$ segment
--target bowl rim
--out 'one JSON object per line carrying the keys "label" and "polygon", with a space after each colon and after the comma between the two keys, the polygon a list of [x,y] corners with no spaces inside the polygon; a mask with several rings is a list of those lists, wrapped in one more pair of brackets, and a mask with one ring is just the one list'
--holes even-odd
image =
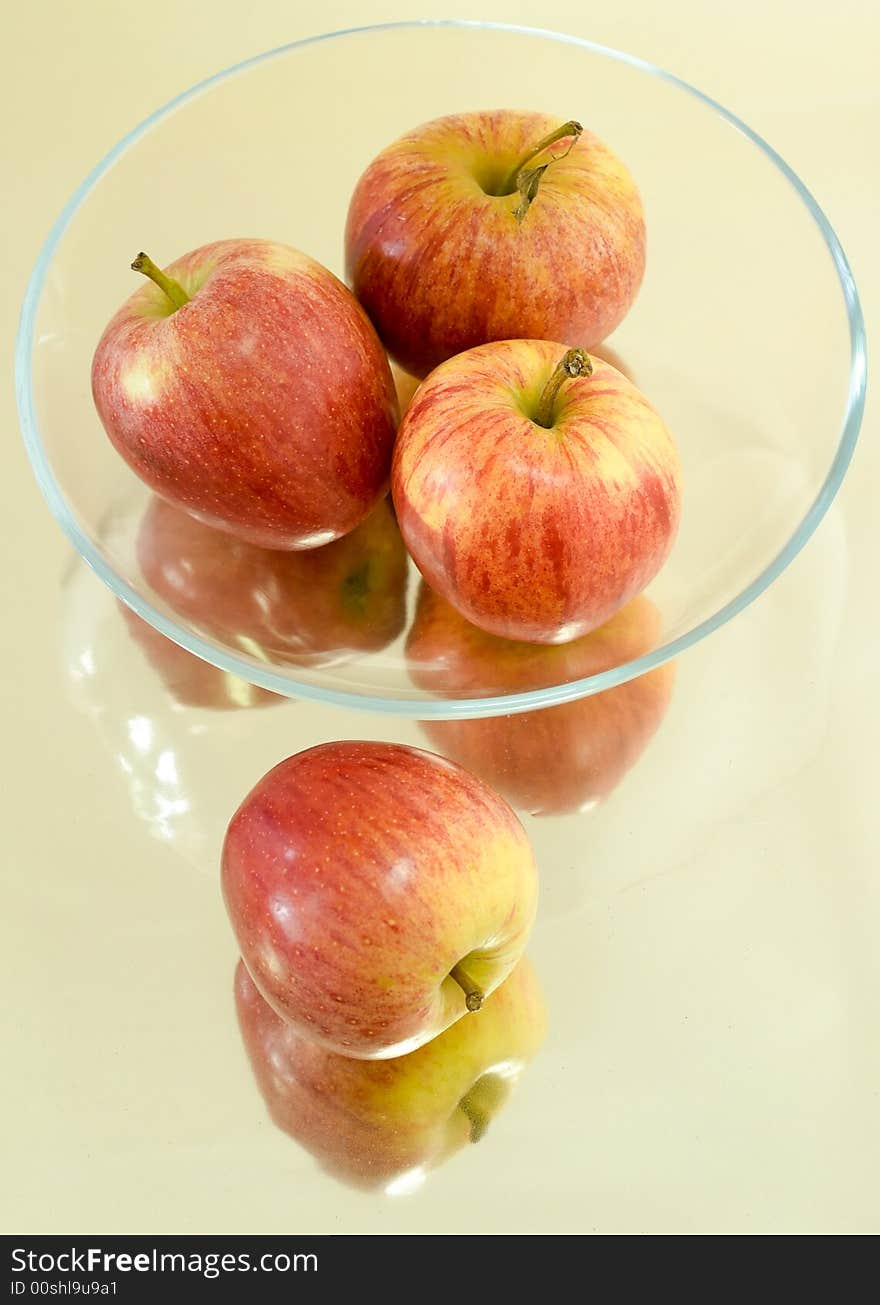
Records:
{"label": "bowl rim", "polygon": [[[424,18],[355,26],[297,39],[241,60],[197,82],[152,112],[117,142],[84,178],[56,218],[32,271],[22,304],[15,349],[16,400],[25,444],[38,484],[52,514],[83,559],[118,597],[172,641],[219,668],[279,694],[385,714],[420,719],[476,718],[512,714],[569,702],[620,685],[671,660],[742,612],[786,569],[816,529],[838,491],[854,451],[864,412],[867,373],[866,334],[861,304],[850,265],[833,227],[805,183],[766,140],[723,105],[681,78],[640,57],[570,34],[526,25],[471,19]],[[54,475],[40,438],[33,393],[32,354],[37,311],[52,258],[68,225],[93,188],[128,148],[179,107],[221,82],[289,52],[323,42],[390,31],[423,28],[451,28],[500,32],[570,45],[633,67],[675,86],[727,121],[765,155],[799,196],[819,230],[836,269],[847,312],[850,335],[849,385],[842,427],[834,457],[818,493],[785,545],[741,592],[687,632],[641,656],[597,674],[540,689],[506,695],[455,698],[386,696],[352,692],[340,687],[310,684],[276,673],[270,667],[216,645],[173,620],[150,604],[116,572],[80,527]]]}

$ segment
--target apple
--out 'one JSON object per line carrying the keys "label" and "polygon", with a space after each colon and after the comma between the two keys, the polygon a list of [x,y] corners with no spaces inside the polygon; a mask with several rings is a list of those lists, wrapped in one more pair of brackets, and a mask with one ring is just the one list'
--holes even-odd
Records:
{"label": "apple", "polygon": [[504,638],[554,644],[577,638],[600,626],[651,581],[671,549],[680,514],[680,462],[668,429],[641,393],[612,366],[579,350],[540,340],[512,340],[480,346],[442,364],[421,385],[400,427],[392,466],[392,491],[400,528],[413,559],[430,586],[479,627]]}
{"label": "apple", "polygon": [[504,980],[522,954],[534,917],[537,894],[536,867],[525,831],[507,803],[475,777],[447,760],[404,745],[375,742],[335,742],[308,749],[279,764],[259,782],[232,817],[223,847],[222,878],[225,901],[244,961],[267,1002],[304,1035],[341,1054],[367,1059],[392,1057],[412,1051],[470,1011],[476,1019],[483,1000]]}
{"label": "apple", "polygon": [[[481,719],[430,720],[421,724],[432,745],[489,783],[515,805],[534,814],[558,814],[591,806],[608,797],[640,756],[666,715],[674,683],[674,665],[670,662],[616,687],[559,706]],[[587,677],[642,656],[658,644],[662,621],[656,607],[643,595],[632,600],[606,624],[590,634],[566,644],[538,647],[489,635],[468,622],[453,607],[423,584],[406,648],[411,677],[418,685],[447,696],[495,695],[526,692]]]}
{"label": "apple", "polygon": [[412,1190],[428,1170],[468,1143],[480,1141],[543,1040],[546,1021],[543,999],[532,968],[524,957],[500,987],[487,999],[479,1019],[459,1021],[413,1053],[389,1060],[365,1061],[339,1055],[311,1041],[283,1019],[264,1001],[241,961],[235,975],[235,997],[240,1030],[258,1086],[274,1123],[312,1153],[333,1176],[362,1188],[390,1187],[392,1191]]}
{"label": "apple", "polygon": [[314,664],[352,651],[369,652],[383,648],[401,633],[406,620],[407,554],[388,498],[383,499],[363,523],[346,536],[320,548],[296,553],[263,549],[208,526],[158,498],[152,499],[140,524],[136,548],[141,573],[156,595],[180,616],[210,636],[249,653],[257,652],[264,660]]}
{"label": "apple", "polygon": [[624,317],[640,288],[645,264],[645,228],[639,192],[622,162],[592,132],[541,113],[500,110],[457,114],[437,119],[410,131],[381,152],[361,176],[350,203],[345,236],[347,277],[391,355],[408,371],[421,377],[451,356],[488,341],[519,338],[561,339],[591,347],[609,335]]}
{"label": "apple", "polygon": [[224,710],[275,705],[288,699],[253,684],[232,673],[223,670],[205,661],[175,643],[120,601],[119,607],[132,638],[156,672],[173,698],[181,705]]}
{"label": "apple", "polygon": [[160,495],[203,520],[253,544],[269,548],[300,549],[327,543],[353,530],[386,492],[397,415],[396,400],[388,363],[371,324],[349,291],[328,270],[291,247],[263,240],[225,240],[198,248],[161,270],[141,253],[131,266],[151,278],[131,296],[108,324],[95,351],[92,368],[93,399],[111,442],[139,476]]}

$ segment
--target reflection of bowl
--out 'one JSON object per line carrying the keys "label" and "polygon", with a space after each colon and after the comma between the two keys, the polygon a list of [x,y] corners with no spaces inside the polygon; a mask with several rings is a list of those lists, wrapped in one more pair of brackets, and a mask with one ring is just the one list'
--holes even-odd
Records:
{"label": "reflection of bowl", "polygon": [[[54,226],[27,291],[18,345],[17,380],[22,425],[37,475],[52,510],[84,557],[128,605],[186,648],[271,690],[422,717],[493,714],[562,702],[620,683],[682,651],[743,608],[781,572],[813,531],[841,482],[858,432],[864,397],[864,335],[858,299],[845,257],[827,221],[801,182],[759,137],[702,94],[641,61],[578,40],[497,26],[438,22],[396,24],[302,42],[254,59],[182,95],[129,134],[86,179]],[[510,695],[419,688],[408,678],[402,640],[342,663],[301,666],[263,660],[176,615],[143,578],[133,544],[147,493],[108,444],[88,392],[90,356],[106,320],[134,285],[127,264],[144,243],[161,262],[212,239],[247,233],[291,242],[339,272],[347,201],[360,171],[380,148],[409,126],[443,113],[505,104],[579,117],[619,153],[636,177],[645,201],[649,239],[648,273],[637,303],[612,342],[677,437],[685,472],[682,528],[671,558],[648,592],[662,617],[656,648],[584,679]],[[290,145],[283,123],[321,123],[321,131],[297,133],[295,168],[283,164]]]}
{"label": "reflection of bowl", "polygon": [[[473,772],[518,807],[534,814],[555,814],[586,809],[607,798],[638,759],[665,716],[672,693],[675,662],[668,662],[630,681],[598,693],[552,707],[480,719],[428,720],[423,725],[431,746]],[[407,644],[413,681],[428,687],[438,676],[448,691],[465,692],[475,683],[495,693],[542,689],[546,684],[579,679],[633,659],[655,645],[659,615],[649,599],[641,595],[627,604],[604,626],[568,644],[537,646],[505,640],[480,631],[423,583]]]}

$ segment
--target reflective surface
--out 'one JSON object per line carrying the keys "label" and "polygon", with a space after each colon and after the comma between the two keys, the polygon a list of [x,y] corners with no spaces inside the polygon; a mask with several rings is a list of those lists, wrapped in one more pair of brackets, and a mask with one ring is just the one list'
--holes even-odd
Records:
{"label": "reflective surface", "polygon": [[[713,102],[638,60],[581,42],[510,29],[429,24],[394,24],[291,47],[220,78],[134,132],[83,188],[49,241],[25,304],[18,359],[19,397],[26,440],[50,506],[86,559],[139,614],[191,650],[276,692],[411,716],[482,716],[569,700],[620,682],[673,656],[739,611],[782,570],[810,534],[839,486],[860,425],[864,369],[861,316],[850,272],[832,230],[805,187],[762,140]],[[437,676],[413,684],[401,643],[392,639],[345,659],[289,657],[287,644],[248,643],[175,603],[144,565],[137,541],[148,493],[110,447],[93,407],[88,386],[91,355],[105,322],[132,289],[132,233],[146,231],[159,263],[230,233],[272,234],[341,272],[343,226],[351,191],[369,160],[404,130],[439,115],[478,107],[526,105],[555,114],[573,112],[624,160],[643,194],[648,230],[648,271],[636,304],[610,340],[676,439],[683,467],[683,520],[671,554],[648,591],[660,615],[655,638],[635,662],[615,662],[594,676],[498,697],[480,681],[454,690]],[[321,132],[297,136],[297,177],[309,177],[306,203],[278,159],[278,136],[265,128],[271,119],[321,122]],[[805,369],[821,323],[822,364]]]}
{"label": "reflective surface", "polygon": [[379,653],[402,633],[406,621],[407,553],[388,497],[353,532],[334,542],[305,552],[283,553],[246,544],[202,523],[157,498],[151,498],[139,524],[134,547],[143,578],[177,616],[210,637],[236,647],[260,661],[316,666],[347,661],[355,654]]}
{"label": "reflective surface", "polygon": [[416,1193],[431,1170],[466,1145],[483,1141],[545,1034],[546,1015],[536,976],[525,958],[487,1000],[477,1019],[464,1017],[432,1041],[408,1055],[381,1062],[358,1061],[329,1052],[301,1036],[265,1003],[241,961],[235,973],[235,999],[240,1031],[257,1084],[274,1124],[317,1158],[327,1173],[352,1186],[379,1190],[389,1197]]}
{"label": "reflective surface", "polygon": [[[2,1221],[6,1229],[50,1233],[440,1233],[461,1232],[736,1233],[877,1232],[880,1043],[880,831],[877,819],[877,438],[865,438],[829,517],[783,578],[738,619],[679,658],[665,714],[593,808],[552,814],[540,773],[537,803],[522,802],[543,878],[539,919],[527,953],[546,1005],[546,1034],[480,1140],[425,1166],[417,1190],[354,1185],[272,1121],[239,1029],[232,986],[237,959],[216,873],[225,821],[256,778],[286,754],[333,737],[389,738],[434,747],[421,723],[285,700],[256,707],[206,707],[242,690],[222,678],[193,705],[174,697],[190,672],[167,675],[132,633],[113,595],[72,555],[50,520],[16,435],[11,380],[0,391],[7,440],[0,483],[3,782],[2,1039],[4,1074]],[[49,215],[119,129],[210,69],[331,21],[275,0],[229,14],[156,0],[132,57],[133,6],[124,1],[72,11],[22,9],[5,82],[18,110],[8,182],[10,239],[0,250],[7,337]],[[842,0],[833,26],[744,0],[733,16],[682,0],[675,17],[646,4],[590,13],[564,3],[553,20],[674,67],[736,107],[793,159],[837,220],[871,304],[880,302],[876,176],[865,164],[865,141],[875,139],[876,18]],[[714,318],[684,314],[695,368],[715,350]],[[465,1091],[450,1083],[451,1106],[425,1147],[438,1157]],[[534,8],[486,0],[485,11],[526,20]],[[807,384],[821,384],[823,341],[812,340]],[[105,233],[124,260],[133,234],[109,225]],[[734,384],[743,385],[749,339],[739,340]],[[358,21],[357,6],[338,0],[335,21]],[[653,370],[632,357],[634,379],[647,387]],[[409,77],[400,67],[375,69],[376,77]],[[874,395],[866,435],[878,428]]]}
{"label": "reflective surface", "polygon": [[[773,602],[764,603],[720,640],[680,660],[674,680],[668,668],[579,703],[493,721],[402,722],[279,698],[272,710],[181,704],[162,667],[137,652],[122,608],[80,561],[72,565],[62,590],[60,630],[68,698],[83,715],[106,794],[137,848],[146,832],[167,847],[140,857],[159,877],[154,886],[101,873],[87,882],[107,922],[120,917],[139,939],[137,971],[125,969],[121,992],[101,991],[133,1038],[146,1021],[163,1044],[174,1038],[180,1006],[204,1016],[199,1045],[216,1083],[205,1118],[202,1095],[175,1097],[185,1117],[162,1124],[175,1152],[196,1130],[217,1145],[217,1129],[229,1130],[220,1152],[265,1183],[284,1213],[260,1204],[259,1228],[326,1227],[329,1210],[363,1228],[383,1227],[380,1201],[392,1200],[394,1227],[462,1226],[448,1205],[463,1180],[486,1192],[489,1230],[512,1218],[521,1165],[563,1226],[580,1227],[579,1192],[592,1191],[598,1218],[625,1220],[639,1189],[616,1191],[614,1174],[621,1155],[652,1154],[663,1191],[660,1139],[668,1127],[685,1144],[704,1093],[721,1090],[715,1075],[732,1075],[742,1099],[728,1108],[747,1132],[764,1120],[763,1080],[782,1074],[822,1117],[826,1088],[801,1082],[836,1018],[827,1006],[853,958],[827,947],[824,896],[834,890],[805,830],[796,836],[794,862],[771,830],[791,778],[821,754],[841,612],[846,561],[839,520],[834,518]],[[239,974],[237,1035],[229,985],[236,953],[219,895],[217,864],[225,822],[256,777],[284,755],[332,737],[394,738],[463,756],[518,803],[540,864],[542,899],[529,957],[546,995],[547,1044],[531,1064],[545,1016],[510,1035],[519,1053],[483,1045],[435,1046],[414,1090],[406,1057],[381,1082],[306,1045],[278,1024]],[[516,1060],[516,1073],[483,1085],[493,1122],[476,1148],[461,1103],[495,1058]],[[732,1133],[722,1149],[739,1199],[752,1190],[753,1170],[736,1155]],[[138,993],[158,942],[171,972],[155,973],[157,1008],[144,1010]],[[510,674],[518,646],[478,636],[495,675]],[[646,599],[627,615],[622,636],[638,640],[655,617]],[[462,647],[462,627],[439,607],[446,656]],[[806,814],[797,802],[784,827],[788,841]],[[754,837],[773,840],[774,855],[748,850]],[[685,1205],[656,1219],[691,1220],[693,1211]],[[171,983],[182,966],[190,986],[185,998]],[[125,1054],[140,1063],[148,1045],[134,1042]],[[755,1057],[761,1079],[749,1088]],[[420,614],[434,605],[422,592]]]}
{"label": "reflective surface", "polygon": [[[663,719],[671,697],[675,667],[671,661],[635,679],[586,698],[544,709],[483,719],[435,720],[424,722],[425,735],[438,750],[460,762],[520,806],[535,814],[587,808],[608,795],[635,761]],[[414,681],[429,684],[439,678],[453,691],[479,683],[491,684],[494,692],[543,687],[563,677],[573,679],[597,673],[650,647],[661,620],[655,606],[644,596],[634,599],[601,628],[566,645],[537,647],[492,636],[480,631],[422,582],[414,619],[407,636],[406,651]]]}

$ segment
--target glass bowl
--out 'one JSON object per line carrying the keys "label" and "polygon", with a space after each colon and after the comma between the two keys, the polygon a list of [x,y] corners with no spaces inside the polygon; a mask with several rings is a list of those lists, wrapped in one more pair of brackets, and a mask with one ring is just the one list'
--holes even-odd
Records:
{"label": "glass bowl", "polygon": [[[865,387],[865,331],[851,271],[833,229],[805,186],[770,146],[723,107],[678,79],[639,59],[570,36],[490,23],[430,21],[393,23],[314,37],[250,59],[181,93],[123,138],[85,179],[55,222],[26,292],[17,347],[17,396],[26,445],[50,508],[81,555],[120,598],[162,634],[211,663],[274,692],[423,718],[496,715],[561,703],[622,683],[669,660],[740,612],[780,574],[816,528],[841,483],[860,427]],[[335,609],[374,542],[319,561],[295,574],[286,638],[270,639],[260,618],[279,558],[237,557],[225,568],[203,558],[210,548],[170,525],[155,527],[162,513],[106,440],[90,396],[90,358],[107,319],[135,287],[130,261],[144,247],[162,264],[198,245],[230,236],[263,236],[296,245],[342,275],[342,230],[353,185],[375,153],[409,127],[449,112],[496,107],[528,108],[582,121],[625,160],[643,193],[648,231],[648,270],[638,300],[607,346],[664,417],[681,450],[684,491],[682,525],[673,552],[621,637],[588,637],[588,647],[555,655],[496,644],[469,660],[467,633],[434,620],[433,633],[407,632],[420,600],[418,574],[396,557],[392,593],[380,593],[353,633]],[[229,576],[229,591],[175,592],[174,584],[194,567]],[[377,528],[386,557],[396,550],[387,520]]]}

